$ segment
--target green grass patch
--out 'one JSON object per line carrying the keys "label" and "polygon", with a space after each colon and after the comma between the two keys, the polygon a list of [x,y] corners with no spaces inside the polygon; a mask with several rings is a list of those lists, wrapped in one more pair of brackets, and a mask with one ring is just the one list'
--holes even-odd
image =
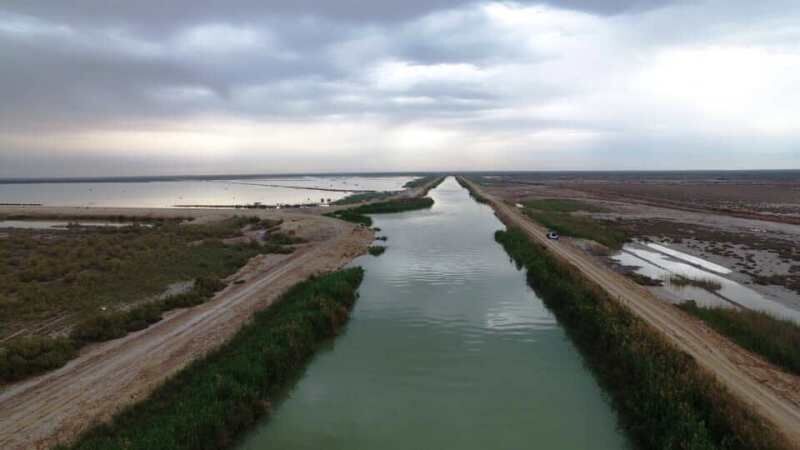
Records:
{"label": "green grass patch", "polygon": [[409,211],[429,208],[433,206],[434,200],[428,197],[420,197],[416,198],[407,198],[375,203],[325,214],[327,216],[336,218],[364,225],[368,227],[372,225],[372,219],[366,214],[377,214],[396,213]]}
{"label": "green grass patch", "polygon": [[762,356],[767,360],[789,372],[800,375],[800,325],[792,321],[775,318],[763,312],[728,308],[698,306],[695,302],[686,302],[679,305],[680,309],[702,320],[719,333],[729,338],[742,347]]}
{"label": "green grass patch", "polygon": [[584,216],[576,216],[568,213],[546,210],[541,210],[525,208],[524,213],[532,219],[547,228],[558,232],[560,235],[593,240],[602,244],[611,249],[620,249],[628,239],[628,236],[622,231],[603,223]]}
{"label": "green grass patch", "polygon": [[541,199],[524,201],[523,204],[526,207],[542,211],[546,211],[570,213],[579,211],[592,212],[607,212],[608,210],[583,201],[571,199],[562,199],[552,198],[550,199]]}
{"label": "green grass patch", "polygon": [[370,201],[383,200],[395,194],[394,192],[388,191],[382,191],[378,192],[372,192],[358,193],[352,194],[342,199],[332,202],[333,205],[346,205],[353,204]]}
{"label": "green grass patch", "polygon": [[357,296],[356,291],[363,278],[362,268],[352,268],[308,280],[295,286],[270,308],[260,312],[226,344],[182,370],[144,400],[116,415],[109,424],[96,426],[85,433],[73,444],[59,449],[84,450],[118,449],[133,450],[208,450],[230,448],[236,441],[238,436],[270,411],[270,402],[292,382],[322,342],[336,335],[346,321]]}
{"label": "green grass patch", "polygon": [[527,280],[555,315],[579,349],[600,383],[610,395],[614,407],[619,412],[620,422],[639,449],[783,449],[789,447],[769,426],[707,373],[688,355],[676,349],[665,340],[663,336],[609,297],[606,293],[584,279],[578,271],[558,261],[542,247],[532,243],[522,231],[513,228],[506,231],[498,231],[495,237],[519,266],[527,268]]}

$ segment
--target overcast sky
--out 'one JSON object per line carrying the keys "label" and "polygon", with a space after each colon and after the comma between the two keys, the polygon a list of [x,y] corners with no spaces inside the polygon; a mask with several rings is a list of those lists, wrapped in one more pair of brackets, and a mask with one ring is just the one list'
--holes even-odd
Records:
{"label": "overcast sky", "polygon": [[0,6],[0,177],[473,169],[707,169],[800,168],[800,1],[717,0],[555,0],[547,2],[478,2],[450,0],[235,0],[204,1],[188,0],[3,0]]}

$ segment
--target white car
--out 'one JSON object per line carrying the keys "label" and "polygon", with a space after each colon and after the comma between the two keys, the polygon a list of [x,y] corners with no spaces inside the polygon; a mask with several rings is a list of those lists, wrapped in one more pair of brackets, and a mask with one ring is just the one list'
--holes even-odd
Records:
{"label": "white car", "polygon": [[559,240],[560,237],[558,233],[554,231],[551,231],[547,233],[547,238],[551,240]]}

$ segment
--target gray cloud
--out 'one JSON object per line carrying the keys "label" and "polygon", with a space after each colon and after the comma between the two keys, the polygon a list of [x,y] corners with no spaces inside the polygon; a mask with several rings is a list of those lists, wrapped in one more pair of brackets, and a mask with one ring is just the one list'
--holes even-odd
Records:
{"label": "gray cloud", "polygon": [[[373,21],[377,22],[398,21],[413,19],[435,11],[460,8],[478,3],[474,0],[412,0],[387,2],[358,0],[341,0],[333,2],[322,2],[315,0],[239,0],[231,1],[219,0],[199,2],[183,1],[168,2],[149,0],[130,2],[111,2],[100,0],[75,0],[68,2],[57,2],[18,0],[7,0],[4,7],[8,10],[54,20],[90,24],[99,22],[117,26],[134,23],[137,27],[168,30],[176,26],[187,26],[193,23],[223,20],[246,23],[255,18],[281,15],[315,17],[323,17],[350,22]],[[646,10],[686,0],[550,0],[545,2],[535,1],[521,1],[517,3],[545,3],[552,6],[604,14],[616,14],[632,10]]]}
{"label": "gray cloud", "polygon": [[[331,157],[325,166],[357,164],[364,150],[413,155],[425,151],[425,169],[448,164],[446,146],[461,146],[481,162],[491,152],[533,165],[537,152],[573,152],[562,161],[592,160],[612,146],[628,157],[644,146],[661,155],[677,143],[711,152],[707,162],[725,162],[725,141],[718,137],[731,129],[743,141],[769,149],[772,161],[800,160],[790,144],[800,126],[788,113],[800,93],[796,20],[800,18],[800,7],[787,0],[775,1],[562,0],[546,2],[494,3],[452,0],[389,2],[250,1],[218,2],[109,2],[82,0],[63,2],[8,0],[0,8],[0,147],[3,158],[0,176],[28,171],[56,175],[58,165],[72,162],[78,171],[94,158],[102,168],[122,157],[133,173],[156,170],[135,155],[166,153],[157,165],[177,168],[178,148],[213,144],[228,168],[249,168],[259,145],[283,145],[263,135],[285,136],[286,147],[311,151],[306,128],[317,124],[331,134],[330,143],[349,145],[351,159]],[[212,139],[204,135],[206,124],[220,124]],[[721,145],[715,157],[705,142]],[[640,164],[648,164],[652,157],[640,157]]]}

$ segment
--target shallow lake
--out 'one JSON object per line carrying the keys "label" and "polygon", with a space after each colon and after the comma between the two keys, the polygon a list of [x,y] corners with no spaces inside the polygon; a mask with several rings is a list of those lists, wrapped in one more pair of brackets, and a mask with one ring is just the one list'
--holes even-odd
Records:
{"label": "shallow lake", "polygon": [[526,283],[524,272],[517,269],[493,238],[494,231],[503,228],[489,207],[477,203],[450,177],[430,194],[436,202],[431,210],[372,216],[388,240],[388,250],[380,257],[363,256],[354,262],[367,270],[353,314],[344,333],[318,353],[286,397],[275,405],[274,415],[246,436],[239,448],[248,450],[263,449],[509,449],[532,448],[571,450],[629,449],[625,436],[616,427],[616,417],[606,399],[556,320]]}
{"label": "shallow lake", "polygon": [[0,184],[0,203],[41,204],[48,206],[142,207],[172,207],[178,205],[241,205],[259,202],[266,205],[319,203],[322,199],[338,200],[358,191],[400,191],[403,185],[416,177],[403,177],[333,176],[327,177],[301,176],[232,180],[187,180],[165,181],[40,183]]}

